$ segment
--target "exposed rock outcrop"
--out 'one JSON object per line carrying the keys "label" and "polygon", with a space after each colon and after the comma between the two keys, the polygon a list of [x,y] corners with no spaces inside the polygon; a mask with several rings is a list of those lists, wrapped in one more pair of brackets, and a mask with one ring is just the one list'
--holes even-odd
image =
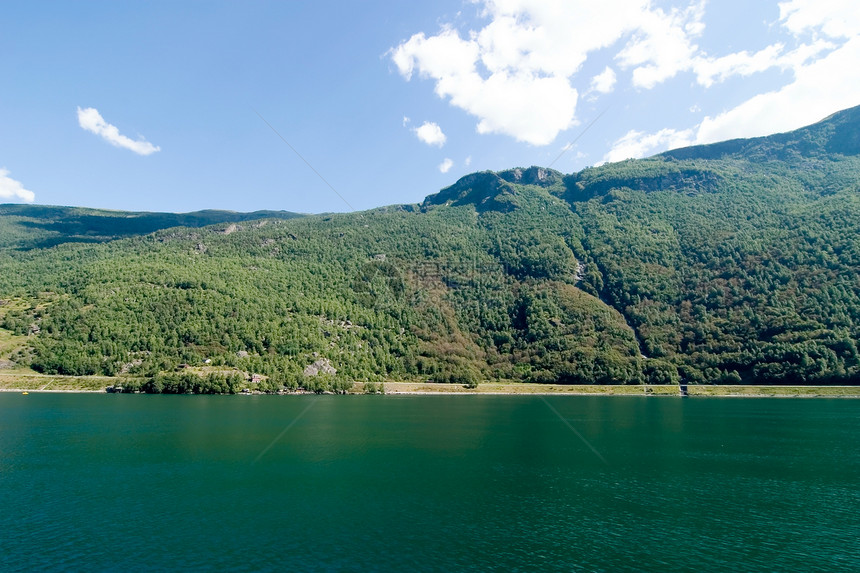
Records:
{"label": "exposed rock outcrop", "polygon": [[305,376],[315,376],[322,374],[335,375],[337,371],[331,364],[329,360],[325,358],[321,358],[305,368],[303,372]]}

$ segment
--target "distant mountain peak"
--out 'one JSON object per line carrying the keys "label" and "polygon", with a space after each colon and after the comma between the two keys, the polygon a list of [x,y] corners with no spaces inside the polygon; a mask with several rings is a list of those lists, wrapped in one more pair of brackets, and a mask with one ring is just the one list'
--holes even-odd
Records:
{"label": "distant mountain peak", "polygon": [[498,172],[498,176],[508,182],[523,185],[533,185],[541,187],[549,187],[562,181],[564,175],[562,173],[549,168],[533,166],[526,169],[520,168],[516,168]]}
{"label": "distant mountain peak", "polygon": [[757,163],[780,161],[788,164],[799,161],[860,155],[860,105],[833,114],[814,124],[789,132],[754,138],[732,140],[671,150],[645,159],[624,161],[586,169],[569,175],[544,167],[515,168],[497,172],[483,171],[463,176],[452,185],[426,197],[423,208],[441,205],[459,206],[472,205],[478,212],[495,211],[510,211],[527,205],[526,198],[548,192],[571,203],[579,202],[606,195],[616,188],[647,192],[674,191],[690,195],[716,192],[723,184],[724,174],[714,166],[693,160],[732,160]]}
{"label": "distant mountain peak", "polygon": [[24,250],[52,247],[59,244],[72,242],[97,243],[109,241],[120,238],[146,234],[173,227],[200,227],[222,223],[231,223],[263,219],[288,219],[300,217],[305,215],[284,211],[258,211],[247,213],[210,209],[185,213],[119,211],[79,207],[21,204],[0,204],[0,248],[11,246]]}
{"label": "distant mountain peak", "polygon": [[487,171],[473,173],[462,177],[452,185],[426,198],[424,202],[425,207],[440,205],[474,205],[479,212],[494,210],[509,211],[518,207],[520,203],[517,198],[523,190],[524,185],[546,189],[563,185],[563,174],[548,168],[533,166],[528,168],[515,168],[499,172]]}

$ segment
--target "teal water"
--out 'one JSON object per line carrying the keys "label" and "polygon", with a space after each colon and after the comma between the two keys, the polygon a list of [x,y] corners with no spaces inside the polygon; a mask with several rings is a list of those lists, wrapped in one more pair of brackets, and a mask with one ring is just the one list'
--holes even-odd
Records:
{"label": "teal water", "polygon": [[420,396],[288,397],[0,394],[0,570],[46,570],[401,570],[463,571],[786,570],[811,571],[860,570],[860,401],[813,399],[693,399],[629,397]]}

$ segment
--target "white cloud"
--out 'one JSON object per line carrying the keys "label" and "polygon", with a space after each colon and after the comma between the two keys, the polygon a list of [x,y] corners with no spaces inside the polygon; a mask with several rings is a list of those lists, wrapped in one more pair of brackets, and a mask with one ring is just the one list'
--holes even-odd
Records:
{"label": "white cloud", "polygon": [[860,101],[860,78],[855,70],[860,58],[860,36],[857,36],[823,58],[794,70],[794,81],[778,90],[757,95],[732,109],[713,117],[706,117],[697,129],[696,143],[709,143],[739,137],[751,137],[793,130],[822,119],[835,111],[857,105]]}
{"label": "white cloud", "polygon": [[471,165],[472,160],[472,156],[467,156],[465,160],[464,161],[464,165],[467,167]]}
{"label": "white cloud", "polygon": [[617,80],[615,71],[611,67],[607,66],[603,71],[592,79],[591,86],[591,91],[595,91],[599,93],[606,94],[612,92]]}
{"label": "white cloud", "polygon": [[649,12],[632,38],[615,57],[623,69],[632,69],[632,81],[634,86],[643,89],[651,89],[682,72],[693,72],[698,84],[706,88],[734,76],[748,76],[776,67],[786,69],[799,58],[806,60],[830,45],[820,41],[811,52],[807,46],[785,54],[783,43],[772,44],[754,53],[744,50],[716,57],[708,55],[693,42],[705,29],[705,2],[701,1],[684,8],[673,8],[666,12],[656,9]]}
{"label": "white cloud", "polygon": [[428,145],[442,147],[445,143],[447,138],[441,129],[436,123],[425,121],[420,127],[412,129],[418,138],[420,140]]}
{"label": "white cloud", "polygon": [[701,123],[689,129],[663,129],[655,133],[631,131],[617,141],[603,159],[610,161],[641,156],[691,144],[706,144],[735,138],[754,137],[793,130],[818,121],[836,111],[860,104],[860,76],[857,72],[857,63],[860,59],[860,3],[836,0],[793,0],[779,4],[781,26],[802,41],[795,49],[785,52],[782,44],[773,44],[754,54],[743,52],[708,60],[698,59],[695,68],[699,83],[706,86],[734,74],[747,75],[776,66],[792,73],[792,81],[777,89],[756,95],[729,110],[704,118]]}
{"label": "white cloud", "polygon": [[635,28],[637,19],[647,5],[647,0],[606,0],[598,4],[589,0],[483,0],[483,15],[489,22],[486,26],[463,37],[451,27],[445,27],[435,36],[416,34],[389,52],[399,72],[408,80],[418,71],[420,77],[434,80],[436,95],[477,117],[477,132],[503,134],[534,145],[550,144],[558,133],[575,125],[575,113],[579,93],[571,84],[571,80],[591,51],[611,46],[627,31]]}
{"label": "white cloud", "polygon": [[[622,74],[638,89],[651,89],[680,74],[688,74],[704,89],[734,77],[748,77],[774,68],[794,77],[793,84],[761,98],[780,111],[767,110],[763,118],[746,124],[748,130],[765,125],[796,127],[800,116],[819,116],[822,109],[834,110],[857,93],[852,77],[856,63],[836,72],[833,61],[847,62],[860,26],[860,4],[855,0],[786,0],[779,3],[778,30],[784,38],[763,47],[724,53],[708,53],[698,45],[706,27],[706,0],[602,0],[470,0],[478,6],[482,21],[470,31],[459,31],[449,24],[434,35],[419,32],[390,50],[388,54],[400,74],[408,81],[415,76],[433,81],[435,94],[475,117],[479,134],[503,134],[533,145],[548,145],[562,132],[577,124],[576,111],[583,80],[591,100],[614,89]],[[708,141],[718,125],[739,124],[733,117],[751,118],[758,103],[745,104],[746,112],[730,110],[695,127],[695,141]],[[588,58],[609,50],[616,63],[596,76],[584,80],[576,76]],[[799,114],[786,112],[785,97],[801,97],[795,109],[814,99],[808,92],[824,98]],[[623,145],[628,149],[647,149],[657,134],[641,134],[647,141],[635,146],[629,138]],[[663,145],[676,141],[664,131],[655,139]],[[814,76],[824,81],[821,87],[811,83]],[[821,68],[836,73],[823,79]],[[745,17],[742,6],[736,17]]]}
{"label": "white cloud", "polygon": [[445,158],[442,163],[437,167],[441,173],[447,173],[454,165],[453,161],[449,158]]}
{"label": "white cloud", "polygon": [[792,70],[837,47],[832,40],[852,38],[860,25],[860,9],[853,0],[791,0],[779,4],[781,25],[796,37],[809,36],[811,40],[786,53],[784,44],[778,41],[755,52],[744,50],[714,57],[700,49],[693,41],[705,30],[705,2],[701,0],[684,8],[675,7],[668,10],[654,9],[644,12],[638,28],[632,32],[632,37],[615,57],[622,69],[631,69],[633,86],[644,89],[650,89],[682,72],[693,72],[698,84],[706,88],[734,76],[745,77],[774,68]]}
{"label": "white cloud", "polygon": [[704,29],[704,2],[699,2],[684,9],[674,8],[665,13],[662,9],[643,10],[639,24],[631,39],[616,57],[623,68],[633,68],[632,77],[634,86],[649,89],[683,71],[690,69],[698,51],[698,47],[692,43],[693,38],[701,34]]}
{"label": "white cloud", "polygon": [[747,76],[764,71],[780,64],[780,54],[785,47],[781,44],[774,44],[752,54],[746,51],[737,52],[718,58],[700,58],[694,63],[693,68],[696,74],[698,83],[703,86],[708,87],[717,82],[721,82],[733,75]]}
{"label": "white cloud", "polygon": [[405,127],[409,124],[411,120],[410,119],[408,116],[403,116],[402,122],[402,126]]}
{"label": "white cloud", "polygon": [[860,5],[854,0],[791,0],[779,3],[780,19],[785,27],[795,35],[811,34],[815,36],[824,35],[834,39],[841,38],[847,39],[856,36],[860,27]]}
{"label": "white cloud", "polygon": [[121,134],[117,127],[106,122],[96,108],[87,108],[83,109],[78,106],[77,111],[79,125],[85,130],[100,136],[114,146],[125,148],[144,156],[160,151],[160,147],[153,145],[142,138],[138,140],[133,140]]}
{"label": "white cloud", "polygon": [[478,56],[477,47],[474,43],[462,40],[454,29],[447,28],[442,30],[439,35],[428,38],[422,33],[413,35],[409,40],[390,52],[392,58],[399,71],[408,80],[410,79],[417,64],[422,74],[429,76],[433,75],[442,78],[459,78],[467,76],[474,72],[474,63]]}
{"label": "white cloud", "polygon": [[[453,105],[465,110],[479,118],[477,129],[478,133],[500,133],[510,135],[519,140],[539,145],[549,143],[561,129],[565,129],[573,123],[577,94],[565,77],[551,76],[539,77],[533,72],[510,66],[506,68],[498,67],[485,78],[477,70],[481,49],[478,38],[463,41],[455,31],[448,29],[428,39],[424,34],[417,34],[391,52],[392,58],[403,76],[409,80],[417,66],[422,76],[436,80],[435,91],[439,97],[449,98]],[[488,51],[482,65],[495,65],[500,62],[502,56]],[[497,41],[489,36],[490,31],[484,34],[483,44]],[[504,32],[497,29],[496,36]]]}
{"label": "white cloud", "polygon": [[615,142],[612,148],[604,157],[604,161],[613,162],[631,158],[640,158],[651,154],[657,151],[691,145],[694,141],[694,135],[693,130],[684,130],[664,129],[654,133],[648,134],[635,130],[631,130],[621,138]]}
{"label": "white cloud", "polygon": [[35,193],[24,188],[22,183],[9,177],[10,173],[6,168],[0,168],[0,199],[7,200],[20,200],[31,204],[35,199]]}
{"label": "white cloud", "polygon": [[[683,71],[693,70],[698,63],[709,61],[693,42],[704,30],[704,0],[699,0],[666,10],[652,6],[651,0],[474,0],[482,5],[481,14],[489,22],[478,30],[472,30],[463,36],[451,26],[444,26],[437,35],[416,34],[389,51],[389,55],[402,76],[409,81],[415,74],[434,81],[436,95],[477,117],[477,132],[503,134],[534,145],[548,145],[561,132],[577,124],[575,114],[579,93],[572,83],[577,73],[590,54],[625,41],[616,58],[623,70],[630,70],[634,86],[649,89]],[[591,91],[607,94],[615,85],[615,71],[609,68],[592,80]],[[713,71],[702,77],[723,79],[734,73],[731,59],[712,65]],[[743,71],[751,69],[748,61]]]}

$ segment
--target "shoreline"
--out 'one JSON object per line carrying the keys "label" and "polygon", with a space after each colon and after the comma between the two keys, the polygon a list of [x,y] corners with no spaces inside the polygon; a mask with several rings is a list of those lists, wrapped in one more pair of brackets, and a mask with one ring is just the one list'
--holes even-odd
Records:
{"label": "shoreline", "polygon": [[[447,384],[396,382],[385,382],[385,391],[387,395],[523,395],[614,396],[671,397],[681,397],[678,385],[576,385],[485,382],[472,390],[459,385]],[[827,397],[838,398],[860,398],[860,386],[765,386],[743,385],[687,385],[687,393],[688,397],[766,397],[815,398]]]}
{"label": "shoreline", "polygon": [[[503,382],[488,382],[480,384],[475,388],[468,388],[459,384],[395,381],[382,382],[385,395],[534,395],[609,396],[680,397],[679,387],[675,385],[574,385]],[[98,376],[53,376],[24,372],[0,372],[0,392],[17,393],[106,393],[106,387],[122,383],[122,378]],[[796,386],[716,385],[688,385],[688,397],[731,397],[860,398],[860,386]],[[348,394],[357,395],[364,393],[364,382],[356,382]],[[280,395],[303,395],[307,392],[288,392]],[[259,392],[251,392],[252,395],[264,395]]]}

